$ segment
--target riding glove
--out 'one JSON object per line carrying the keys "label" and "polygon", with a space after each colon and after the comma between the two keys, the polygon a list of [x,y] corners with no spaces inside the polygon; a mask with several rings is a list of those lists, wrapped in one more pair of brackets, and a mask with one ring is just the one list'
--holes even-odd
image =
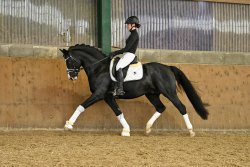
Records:
{"label": "riding glove", "polygon": [[109,54],[110,59],[112,59],[117,55],[113,52]]}

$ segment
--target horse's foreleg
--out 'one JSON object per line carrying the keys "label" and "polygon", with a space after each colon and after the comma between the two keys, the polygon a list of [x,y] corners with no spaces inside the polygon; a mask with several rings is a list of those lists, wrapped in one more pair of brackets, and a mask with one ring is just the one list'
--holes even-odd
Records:
{"label": "horse's foreleg", "polygon": [[104,99],[105,101],[111,108],[114,112],[122,126],[123,126],[123,130],[121,134],[121,136],[130,136],[130,127],[127,122],[125,118],[124,117],[124,116],[115,100],[115,98],[111,95],[109,96],[108,96]]}
{"label": "horse's foreleg", "polygon": [[146,94],[146,96],[148,99],[154,106],[156,110],[156,111],[152,117],[151,117],[147,123],[146,128],[146,134],[149,134],[151,132],[151,128],[156,120],[160,117],[161,114],[166,108],[162,102],[160,100],[160,95],[158,94]]}
{"label": "horse's foreleg", "polygon": [[102,97],[95,94],[92,94],[87,100],[77,107],[77,108],[73,114],[67,122],[66,120],[66,123],[64,127],[67,130],[72,130],[73,128],[73,126],[76,120],[79,116],[79,115],[85,111],[85,109],[98,101],[102,99]]}
{"label": "horse's foreleg", "polygon": [[124,117],[123,113],[118,116],[117,117],[123,127],[123,129],[121,135],[122,136],[130,136],[130,128],[125,118]]}
{"label": "horse's foreleg", "polygon": [[64,127],[66,130],[72,130],[73,128],[73,126],[76,120],[83,111],[84,113],[85,108],[81,105],[79,105],[73,114],[67,122],[66,120],[66,123]]}

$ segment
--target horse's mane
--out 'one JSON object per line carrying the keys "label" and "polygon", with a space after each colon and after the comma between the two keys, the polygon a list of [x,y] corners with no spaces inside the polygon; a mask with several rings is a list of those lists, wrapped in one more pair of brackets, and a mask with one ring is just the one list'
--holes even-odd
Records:
{"label": "horse's mane", "polygon": [[88,45],[84,44],[77,44],[74,46],[69,47],[69,51],[76,50],[81,50],[91,55],[96,55],[100,58],[107,56],[100,50],[100,49],[93,46]]}

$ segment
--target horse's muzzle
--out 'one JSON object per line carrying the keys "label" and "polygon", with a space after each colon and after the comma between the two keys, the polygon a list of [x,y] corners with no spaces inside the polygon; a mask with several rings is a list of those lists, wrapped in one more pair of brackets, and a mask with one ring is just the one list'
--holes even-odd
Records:
{"label": "horse's muzzle", "polygon": [[77,76],[73,77],[71,77],[68,73],[68,79],[74,81],[78,79],[78,77]]}

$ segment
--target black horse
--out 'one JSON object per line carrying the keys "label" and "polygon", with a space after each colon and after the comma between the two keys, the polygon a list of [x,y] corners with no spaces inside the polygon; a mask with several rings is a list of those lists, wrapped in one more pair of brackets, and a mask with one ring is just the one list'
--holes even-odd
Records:
{"label": "black horse", "polygon": [[123,127],[122,136],[130,136],[130,128],[125,119],[119,107],[116,102],[116,98],[123,99],[133,99],[145,95],[155,108],[157,110],[148,122],[146,126],[146,133],[150,133],[153,123],[161,114],[166,108],[159,98],[161,94],[168,98],[170,100],[183,116],[183,117],[191,136],[195,135],[192,125],[189,120],[185,107],[179,99],[176,90],[177,83],[182,86],[198,115],[203,119],[207,119],[208,113],[203,104],[201,99],[188,79],[182,71],[176,67],[164,65],[159,63],[151,63],[143,64],[143,78],[137,81],[125,82],[124,87],[125,95],[117,97],[114,97],[112,93],[113,89],[113,82],[110,77],[109,71],[110,59],[98,49],[88,45],[83,44],[79,45],[71,46],[68,50],[60,49],[66,62],[68,77],[72,80],[76,80],[82,66],[88,77],[89,85],[92,95],[79,106],[69,120],[70,121],[66,121],[65,128],[68,129],[73,129],[73,125],[79,115],[87,108],[98,101],[103,100],[111,107]]}

